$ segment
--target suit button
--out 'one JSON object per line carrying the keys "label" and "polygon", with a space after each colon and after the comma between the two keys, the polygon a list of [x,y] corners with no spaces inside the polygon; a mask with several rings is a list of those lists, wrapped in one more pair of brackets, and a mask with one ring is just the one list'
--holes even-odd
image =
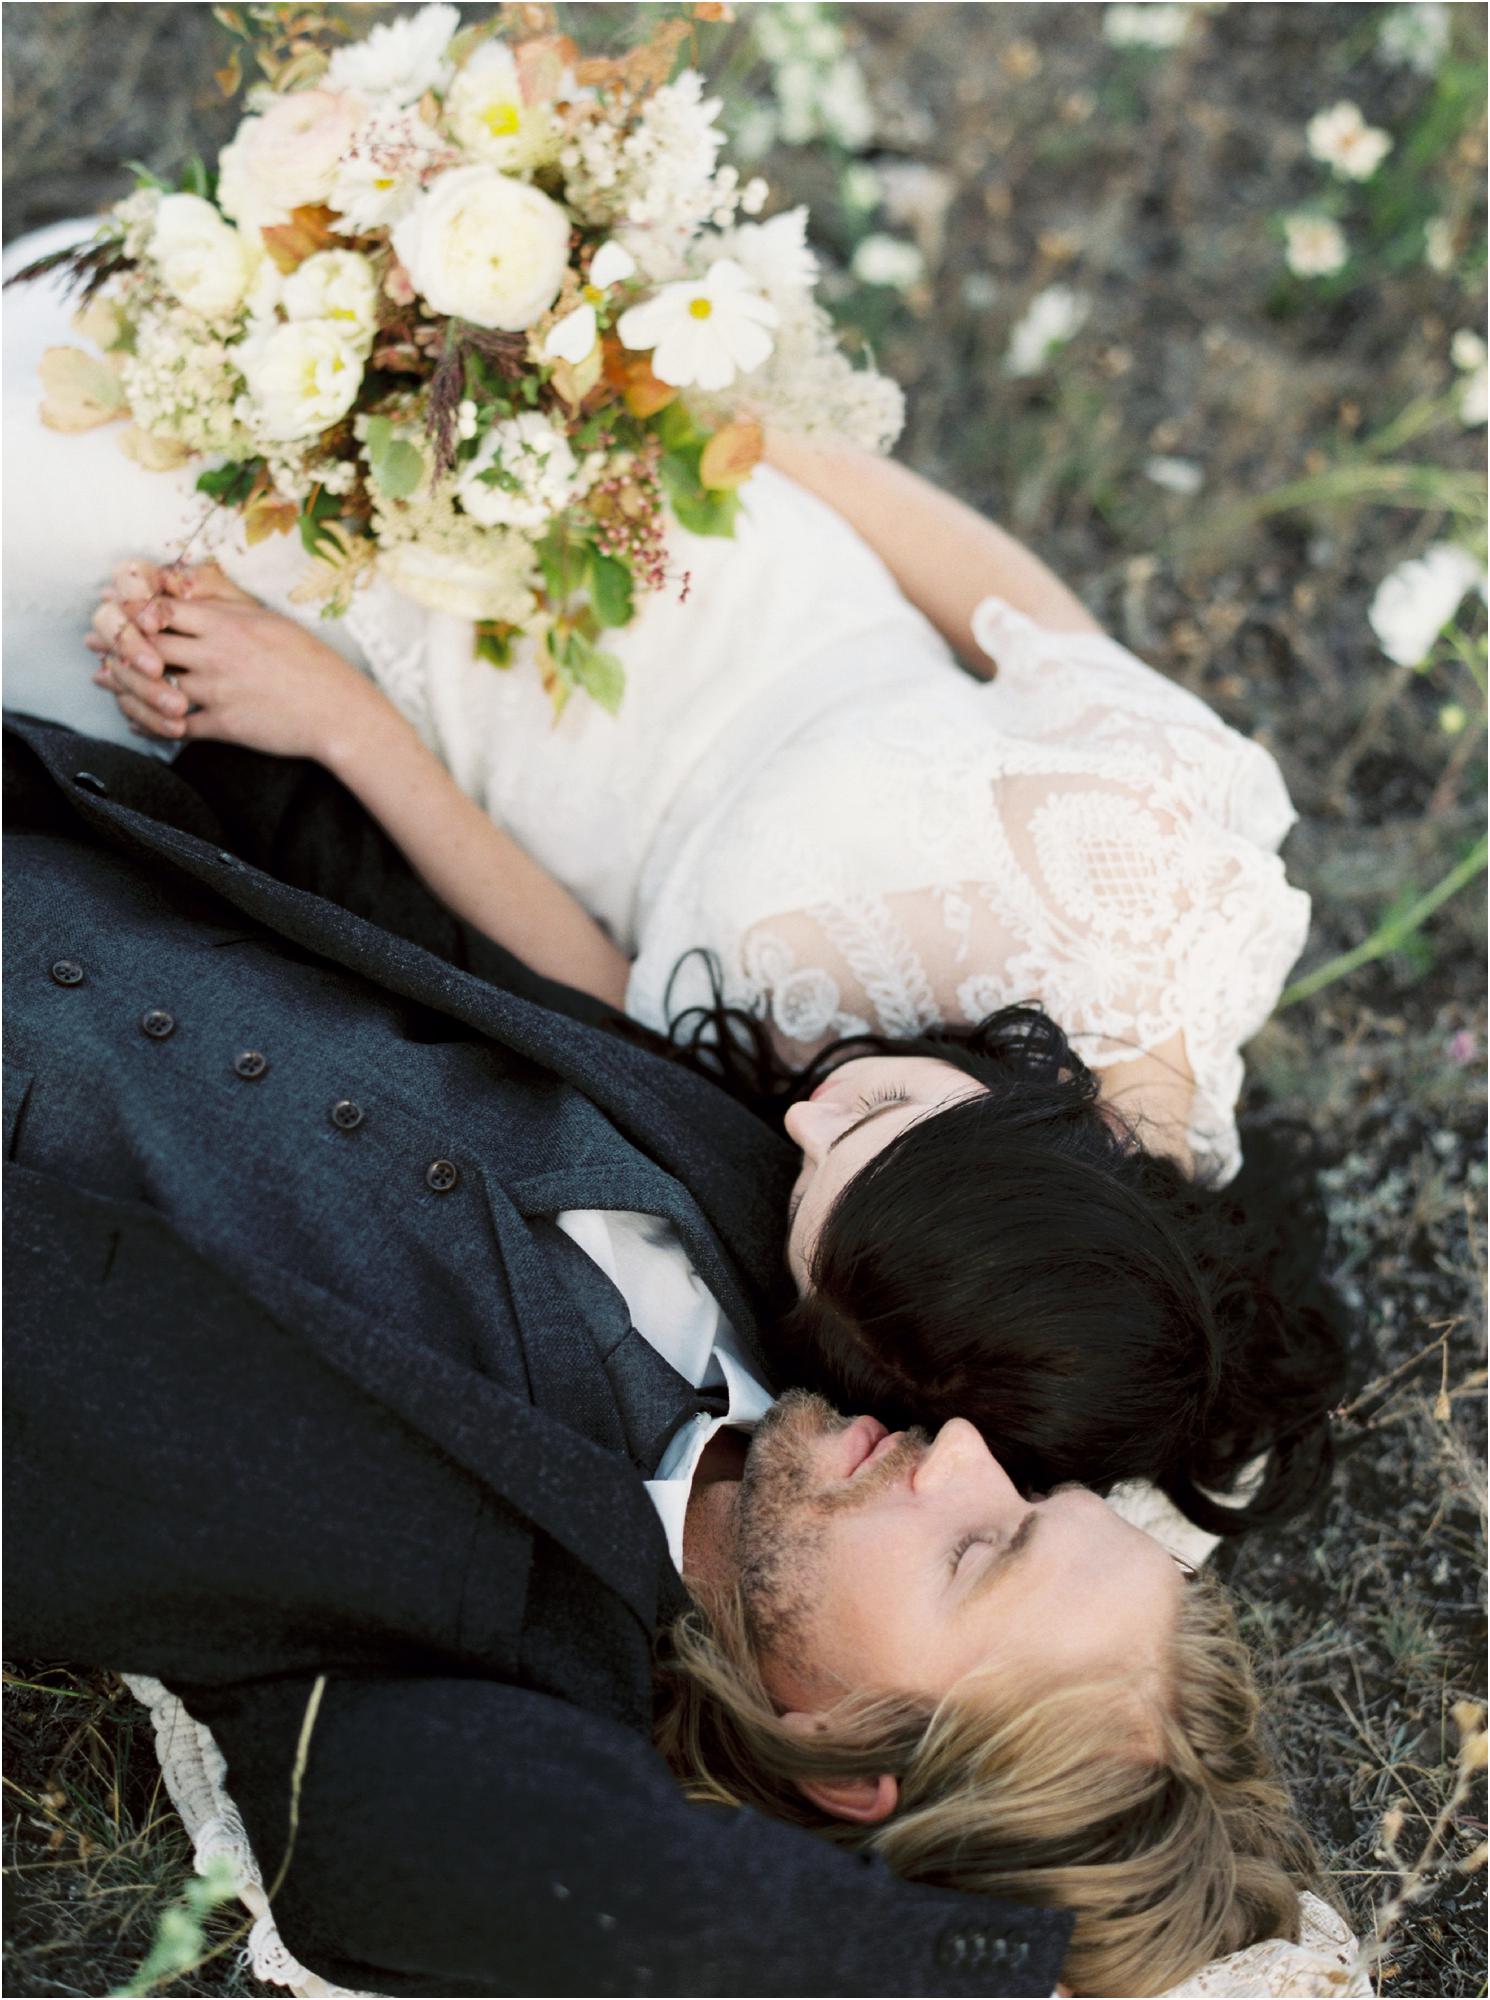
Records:
{"label": "suit button", "polygon": [[217,849],[217,858],[222,864],[224,868],[241,868],[243,864],[238,858],[236,854],[230,854],[224,846]]}
{"label": "suit button", "polygon": [[141,1016],[140,1027],[146,1035],[155,1039],[164,1039],[172,1033],[176,1024],[172,1015],[163,1009],[153,1008],[148,1010]]}
{"label": "suit button", "polygon": [[360,1106],[351,1100],[341,1100],[334,1104],[330,1111],[331,1122],[340,1129],[350,1131],[359,1126],[363,1120],[364,1114]]}
{"label": "suit button", "polygon": [[447,1160],[437,1159],[428,1166],[425,1177],[427,1185],[435,1192],[445,1192],[455,1187],[459,1178],[458,1172],[454,1164]]}
{"label": "suit button", "polygon": [[108,787],[104,780],[91,771],[81,770],[74,773],[74,782],[78,787],[98,795],[107,795]]}
{"label": "suit button", "polygon": [[945,1970],[959,1970],[963,1968],[969,1956],[968,1934],[959,1930],[952,1930],[943,1934],[936,1947],[935,1956],[937,1963]]}
{"label": "suit button", "polygon": [[251,1080],[261,1077],[269,1066],[266,1057],[258,1051],[250,1050],[240,1053],[234,1060],[233,1069],[240,1078]]}
{"label": "suit button", "polygon": [[59,958],[50,968],[50,975],[57,985],[68,987],[83,983],[84,975],[83,968],[75,962]]}

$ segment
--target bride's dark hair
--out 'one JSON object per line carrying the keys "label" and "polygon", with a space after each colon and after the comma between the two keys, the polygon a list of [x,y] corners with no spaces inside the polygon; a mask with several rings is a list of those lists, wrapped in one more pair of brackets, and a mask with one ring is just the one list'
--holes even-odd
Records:
{"label": "bride's dark hair", "polygon": [[[1281,1519],[1306,1505],[1327,1479],[1332,1457],[1328,1418],[1345,1385],[1343,1315],[1322,1273],[1324,1228],[1308,1137],[1297,1129],[1250,1129],[1244,1169],[1227,1188],[1209,1186],[1143,1145],[1099,1098],[1099,1083],[1055,1022],[1034,1006],[1005,1007],[969,1031],[945,1027],[906,1041],[868,1035],[831,1044],[800,1073],[787,1069],[758,1018],[720,1003],[716,978],[714,1005],[691,1008],[671,1022],[673,1052],[767,1116],[778,1117],[841,1062],[866,1054],[935,1056],[976,1078],[986,1090],[908,1126],[849,1181],[823,1223],[811,1261],[809,1289],[770,1335],[781,1376],[897,1426],[963,1416],[979,1425],[1015,1482],[1037,1491],[1073,1479],[1101,1491],[1134,1476],[1160,1486],[1197,1525],[1222,1535]],[[1246,1506],[1218,1506],[1210,1498],[1264,1451],[1267,1469]]]}

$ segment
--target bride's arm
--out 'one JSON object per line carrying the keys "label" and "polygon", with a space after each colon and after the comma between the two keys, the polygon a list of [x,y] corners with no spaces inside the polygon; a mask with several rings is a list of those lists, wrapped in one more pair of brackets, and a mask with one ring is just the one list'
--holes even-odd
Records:
{"label": "bride's arm", "polygon": [[970,619],[977,604],[994,593],[1041,625],[1057,631],[1098,631],[1102,629],[1076,597],[1030,552],[984,517],[902,465],[853,448],[822,449],[773,431],[767,437],[765,460],[839,512],[887,565],[905,596],[925,615],[971,669],[986,679],[995,669],[971,639]]}
{"label": "bride's arm", "polygon": [[[94,620],[93,650],[109,650],[101,676],[134,726],[167,741],[217,740],[280,755],[312,758],[330,770],[379,822],[432,892],[454,912],[536,971],[621,1007],[630,963],[577,901],[471,800],[387,699],[344,658],[294,621],[268,610],[211,571],[170,575],[147,609],[137,599],[105,601]],[[179,677],[179,688],[166,684],[166,670]]]}

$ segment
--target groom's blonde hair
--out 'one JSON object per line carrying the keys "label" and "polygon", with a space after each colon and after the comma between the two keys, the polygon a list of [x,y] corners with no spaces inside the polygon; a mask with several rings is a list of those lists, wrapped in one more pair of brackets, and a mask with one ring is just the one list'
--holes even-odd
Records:
{"label": "groom's blonde hair", "polygon": [[[1080,1993],[1138,1995],[1161,1993],[1208,1961],[1268,1937],[1298,1937],[1299,1890],[1315,1880],[1314,1851],[1273,1772],[1262,1740],[1256,1683],[1225,1595],[1208,1579],[1196,1579],[1185,1592],[1163,1691],[1104,1682],[1024,1693],[987,1670],[968,1677],[936,1706],[913,1698],[851,1696],[838,1704],[811,1738],[784,1728],[751,1653],[737,1601],[690,1613],[674,1627],[661,1659],[657,1743],[690,1796],[715,1803],[751,1806],[879,1856],[903,1878],[1074,1912],[1076,1923],[1062,1977]],[[798,1787],[886,1772],[899,1780],[898,1808],[879,1826],[852,1825],[821,1813]],[[1143,1703],[1147,1755],[1134,1751],[1131,1702]]]}

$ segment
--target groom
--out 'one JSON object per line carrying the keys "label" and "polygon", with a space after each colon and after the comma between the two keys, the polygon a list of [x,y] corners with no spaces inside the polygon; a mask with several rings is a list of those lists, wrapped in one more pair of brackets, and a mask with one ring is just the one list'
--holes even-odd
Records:
{"label": "groom", "polygon": [[[870,1670],[929,1709],[996,1648],[1074,1674],[1137,1658],[1173,1618],[1177,1581],[1160,1551],[1078,1491],[1025,1503],[968,1426],[952,1424],[925,1450],[790,1401],[768,1418],[743,1468],[741,1435],[772,1403],[760,1330],[780,1304],[782,1218],[796,1160],[783,1139],[704,1081],[606,1029],[603,1008],[535,978],[431,905],[375,831],[319,772],[204,746],[172,768],[39,722],[7,729],[6,1012],[8,1567],[12,1647],[161,1677],[216,1734],[290,1949],[323,1977],[384,1993],[1050,1993],[1071,1933],[1066,1915],[909,1883],[794,1826],[687,1802],[653,1747],[653,1641],[689,1603],[680,1578],[741,1605],[768,1700],[763,1727],[815,1738],[839,1691]],[[877,1823],[897,1811],[896,1775],[823,1770],[793,1787],[799,1817]],[[989,1586],[994,1560],[949,1590],[946,1533],[964,1519],[1010,1562],[1037,1526],[1046,1550],[1015,1599]]]}

